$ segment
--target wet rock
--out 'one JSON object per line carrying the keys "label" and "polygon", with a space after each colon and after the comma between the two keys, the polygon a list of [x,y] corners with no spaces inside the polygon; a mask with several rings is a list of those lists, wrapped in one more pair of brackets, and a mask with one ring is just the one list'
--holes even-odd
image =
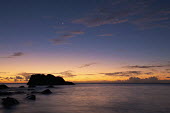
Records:
{"label": "wet rock", "polygon": [[3,84],[1,84],[0,87],[0,89],[8,89],[9,87]]}
{"label": "wet rock", "polygon": [[25,88],[25,86],[19,86],[19,88]]}
{"label": "wet rock", "polygon": [[0,96],[10,95],[19,94],[25,94],[25,92],[23,91],[0,91]]}
{"label": "wet rock", "polygon": [[6,107],[8,107],[19,104],[19,101],[14,98],[8,97],[7,98],[3,98],[2,101],[2,105]]}
{"label": "wet rock", "polygon": [[1,92],[0,90],[0,96],[11,95],[12,95],[12,92]]}
{"label": "wet rock", "polygon": [[68,81],[64,84],[67,85],[76,85],[72,82],[68,82]]}
{"label": "wet rock", "polygon": [[30,88],[26,90],[28,90],[29,91],[34,90],[36,89]]}
{"label": "wet rock", "polygon": [[52,92],[48,89],[45,90],[40,93],[45,94],[51,94]]}
{"label": "wet rock", "polygon": [[30,100],[36,100],[36,96],[34,95],[28,95],[26,98]]}
{"label": "wet rock", "polygon": [[23,91],[18,91],[14,92],[14,94],[25,94],[25,92]]}
{"label": "wet rock", "polygon": [[35,88],[37,86],[35,85],[29,85],[28,88]]}
{"label": "wet rock", "polygon": [[41,92],[36,91],[32,91],[31,94],[36,94]]}
{"label": "wet rock", "polygon": [[46,87],[48,88],[54,88],[54,86],[53,85],[49,85],[49,86]]}

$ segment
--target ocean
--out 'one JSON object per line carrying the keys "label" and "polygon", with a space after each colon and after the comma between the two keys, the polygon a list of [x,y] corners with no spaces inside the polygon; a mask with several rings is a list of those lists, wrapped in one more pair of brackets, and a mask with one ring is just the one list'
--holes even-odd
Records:
{"label": "ocean", "polygon": [[[17,94],[10,96],[16,98],[20,103],[20,104],[7,109],[0,105],[0,113],[170,113],[170,84],[77,84],[75,85],[65,85],[55,86],[55,88],[49,88],[53,93],[49,95],[36,94],[37,99],[34,101],[25,99],[26,94]],[[27,90],[27,88],[16,88],[19,86],[24,84],[6,84],[11,87],[11,89],[23,90]],[[47,88],[43,86],[44,87],[36,87],[35,91],[41,91]],[[2,98],[3,98],[8,96],[0,96],[0,103]]]}

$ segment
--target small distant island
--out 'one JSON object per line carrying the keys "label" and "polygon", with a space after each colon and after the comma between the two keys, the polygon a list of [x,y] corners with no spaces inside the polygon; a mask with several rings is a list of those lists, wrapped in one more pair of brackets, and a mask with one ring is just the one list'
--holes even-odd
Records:
{"label": "small distant island", "polygon": [[71,82],[65,81],[62,77],[58,76],[57,77],[51,74],[43,75],[45,74],[33,74],[35,75],[31,75],[30,79],[27,84],[27,85],[31,86],[42,85],[75,85],[75,84]]}

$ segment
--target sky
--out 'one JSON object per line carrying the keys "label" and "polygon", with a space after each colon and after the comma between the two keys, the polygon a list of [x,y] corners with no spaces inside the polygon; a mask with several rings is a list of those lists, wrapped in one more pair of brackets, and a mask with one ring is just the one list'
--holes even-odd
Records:
{"label": "sky", "polygon": [[170,29],[170,0],[1,0],[0,3],[0,83],[9,83],[13,82],[22,83],[26,83],[29,79],[30,75],[39,73],[46,74],[53,74],[56,76],[62,76],[66,81],[81,82],[110,82],[118,80],[126,80],[132,77],[138,77],[142,79],[150,77],[156,77],[161,80],[170,80]]}

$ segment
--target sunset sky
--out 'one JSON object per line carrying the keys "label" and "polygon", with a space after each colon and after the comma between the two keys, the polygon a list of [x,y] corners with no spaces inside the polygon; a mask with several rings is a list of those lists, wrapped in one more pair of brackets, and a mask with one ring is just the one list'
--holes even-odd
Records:
{"label": "sunset sky", "polygon": [[1,0],[0,3],[0,83],[13,82],[27,82],[30,75],[38,73],[51,74],[64,77],[64,80],[76,82],[111,82],[117,80],[125,80],[131,77],[147,78],[153,76],[163,79],[170,80],[170,4],[170,0]]}

